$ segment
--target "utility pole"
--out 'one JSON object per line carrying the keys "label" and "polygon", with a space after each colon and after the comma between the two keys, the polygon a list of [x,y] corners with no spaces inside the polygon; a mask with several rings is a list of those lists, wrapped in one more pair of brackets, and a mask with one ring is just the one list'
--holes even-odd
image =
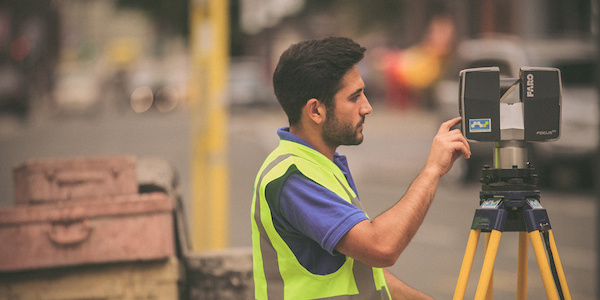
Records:
{"label": "utility pole", "polygon": [[[600,0],[592,0],[591,3],[591,29],[595,41],[597,54],[595,68],[595,83],[597,90],[599,96],[600,94],[600,63],[597,61],[600,60]],[[596,213],[597,217],[600,216],[600,160],[596,160],[594,168],[594,189],[597,196],[596,207]],[[596,291],[596,296],[600,295],[600,252],[597,252],[596,267],[596,276],[597,280]],[[596,247],[600,247],[600,222],[596,222]],[[600,144],[596,150],[596,157],[600,156]],[[599,124],[598,133],[600,139],[600,126]],[[600,118],[600,109],[597,113]],[[600,98],[597,98],[596,101],[600,101]]]}
{"label": "utility pole", "polygon": [[229,200],[229,177],[227,153],[228,141],[228,115],[226,99],[229,59],[229,0],[190,0],[190,52],[191,64],[189,88],[192,151],[191,170],[192,250],[200,251],[228,248]]}

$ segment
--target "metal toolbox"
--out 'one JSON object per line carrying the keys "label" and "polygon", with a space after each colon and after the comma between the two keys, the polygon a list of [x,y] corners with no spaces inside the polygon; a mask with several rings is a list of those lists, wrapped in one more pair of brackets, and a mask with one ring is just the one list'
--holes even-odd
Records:
{"label": "metal toolbox", "polygon": [[138,194],[138,186],[136,176],[136,159],[132,156],[115,156],[110,157],[81,158],[30,160],[14,168],[13,173],[15,192],[15,201],[16,205],[34,204],[70,200],[91,199],[106,196]]}
{"label": "metal toolbox", "polygon": [[174,199],[163,193],[153,193],[103,197],[86,201],[70,201],[33,205],[24,205],[0,209],[0,272],[113,262],[149,260],[161,259],[175,255],[174,220],[173,221]]}

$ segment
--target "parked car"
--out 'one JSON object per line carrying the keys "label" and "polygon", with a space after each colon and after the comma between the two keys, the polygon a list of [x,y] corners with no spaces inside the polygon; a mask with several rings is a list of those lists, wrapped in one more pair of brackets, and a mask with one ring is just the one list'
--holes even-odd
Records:
{"label": "parked car", "polygon": [[[554,67],[561,70],[562,84],[562,106],[561,135],[559,140],[550,142],[529,143],[529,159],[537,171],[542,185],[557,187],[592,187],[594,180],[594,158],[597,152],[600,135],[598,90],[595,84],[595,71],[597,63],[598,51],[593,40],[567,39],[527,41],[503,38],[497,39],[489,39],[466,40],[458,46],[455,58],[448,70],[448,75],[434,87],[434,96],[441,119],[447,119],[458,114],[458,75],[461,69],[495,66],[499,67],[501,77],[517,78],[519,70],[523,66],[538,67]],[[471,142],[473,157],[464,163],[460,176],[466,180],[479,179],[483,165],[493,165],[493,142]]]}

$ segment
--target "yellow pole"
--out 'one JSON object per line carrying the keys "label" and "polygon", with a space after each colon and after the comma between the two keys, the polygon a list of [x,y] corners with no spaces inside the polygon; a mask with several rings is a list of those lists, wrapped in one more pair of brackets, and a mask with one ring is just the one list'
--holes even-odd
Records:
{"label": "yellow pole", "polygon": [[549,241],[553,256],[557,273],[559,278],[559,280],[563,293],[565,300],[571,300],[571,297],[562,265],[559,257],[558,252],[552,230],[548,229],[549,237]]}
{"label": "yellow pole", "polygon": [[[490,277],[488,289],[487,288],[486,300],[493,300],[493,286],[494,272],[493,267],[492,265],[491,277]],[[485,252],[486,254],[488,249],[491,236],[491,233],[486,233]]]}
{"label": "yellow pole", "polygon": [[460,271],[454,296],[453,297],[454,300],[459,300],[464,299],[470,273],[474,259],[475,254],[481,231],[481,229],[471,229],[467,244],[467,246]]}
{"label": "yellow pole", "polygon": [[501,236],[501,232],[496,230],[492,230],[489,240],[488,247],[485,253],[484,260],[480,277],[475,296],[475,300],[482,300],[486,298],[492,275],[494,267],[494,264],[498,249]]}
{"label": "yellow pole", "polygon": [[526,232],[519,232],[518,265],[517,288],[517,300],[527,300],[527,285],[528,263],[528,236]]}
{"label": "yellow pole", "polygon": [[531,231],[529,235],[536,258],[540,271],[547,296],[549,300],[558,300],[559,298],[550,268],[546,255],[541,237],[540,236],[540,231]]}
{"label": "yellow pole", "polygon": [[229,59],[228,0],[190,0],[190,52],[191,64],[189,90],[189,99],[191,119],[192,150],[191,169],[192,250],[200,251],[226,248],[228,243],[228,185],[229,179],[227,159],[227,128],[228,116],[225,100]]}

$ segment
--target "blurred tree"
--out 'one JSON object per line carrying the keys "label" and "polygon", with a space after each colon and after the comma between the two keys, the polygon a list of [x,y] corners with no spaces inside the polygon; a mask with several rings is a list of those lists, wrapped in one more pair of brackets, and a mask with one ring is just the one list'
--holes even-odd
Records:
{"label": "blurred tree", "polygon": [[337,11],[345,11],[356,17],[354,25],[353,23],[354,28],[360,31],[367,31],[375,29],[390,32],[397,30],[403,15],[404,1],[374,0],[367,1],[359,0],[306,0],[306,12],[310,12],[327,10],[333,13]]}
{"label": "blurred tree", "polygon": [[0,114],[6,113],[11,114],[24,118],[29,114],[32,108],[43,110],[55,110],[55,103],[51,92],[55,84],[55,73],[60,51],[60,41],[59,37],[60,21],[57,6],[53,1],[17,0],[0,1],[0,78]]}
{"label": "blurred tree", "polygon": [[189,20],[188,16],[189,0],[116,0],[117,7],[124,8],[137,8],[146,11],[155,22],[156,20],[156,26],[162,33],[180,35],[187,38],[189,31]]}
{"label": "blurred tree", "polygon": [[230,0],[230,47],[232,56],[239,56],[244,54],[244,34],[241,28],[240,21],[240,0]]}
{"label": "blurred tree", "polygon": [[[124,8],[135,8],[145,10],[157,23],[157,27],[167,34],[174,34],[182,36],[187,40],[189,37],[189,4],[190,0],[116,0],[117,7]],[[230,0],[230,19],[231,25],[230,42],[232,55],[241,55],[243,51],[243,35],[239,23],[239,0]]]}
{"label": "blurred tree", "polygon": [[446,0],[425,0],[414,2],[403,0],[392,1],[388,0],[373,0],[369,1],[355,0],[306,0],[306,7],[305,14],[326,11],[333,19],[343,13],[346,17],[350,16],[350,22],[344,22],[344,26],[351,26],[350,30],[360,34],[367,34],[371,32],[376,32],[382,36],[389,37],[388,46],[395,47],[406,47],[418,41],[425,33],[427,25],[436,16],[451,14],[452,3]]}

